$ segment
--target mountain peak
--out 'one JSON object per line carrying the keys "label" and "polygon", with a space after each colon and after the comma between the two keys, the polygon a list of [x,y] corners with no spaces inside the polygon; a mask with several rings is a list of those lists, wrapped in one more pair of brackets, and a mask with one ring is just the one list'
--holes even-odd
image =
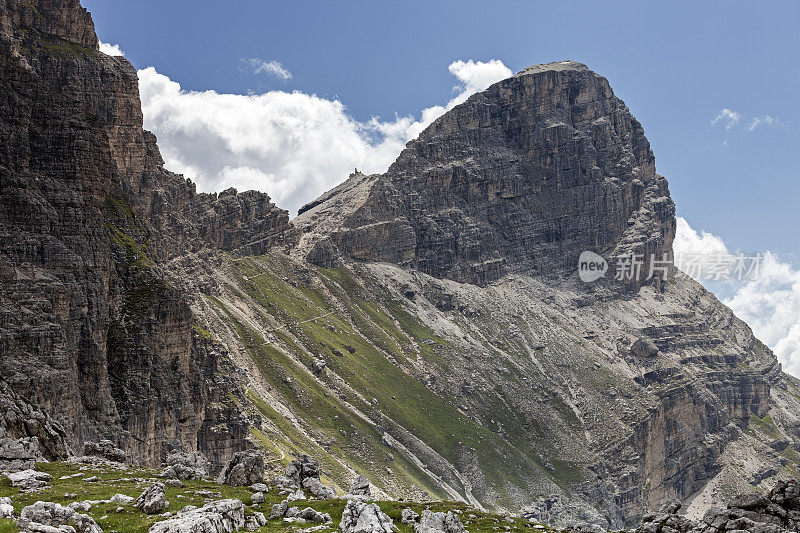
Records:
{"label": "mountain peak", "polygon": [[[669,255],[675,230],[674,208],[665,179],[655,172],[655,160],[641,125],[612,91],[606,79],[577,62],[563,61],[534,66],[495,84],[440,117],[409,144],[381,179],[360,179],[309,204],[315,206],[294,220],[306,232],[301,249],[310,261],[327,266],[346,259],[389,262],[412,267],[436,277],[483,285],[510,273],[523,273],[562,279],[575,271],[579,255],[587,250],[606,255],[641,254],[646,257]],[[547,72],[592,73],[578,76],[540,75]]]}

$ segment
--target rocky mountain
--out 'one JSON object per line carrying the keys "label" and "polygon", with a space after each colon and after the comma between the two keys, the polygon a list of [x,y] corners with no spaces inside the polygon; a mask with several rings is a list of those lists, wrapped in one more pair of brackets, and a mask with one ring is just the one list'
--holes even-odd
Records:
{"label": "rocky mountain", "polygon": [[591,251],[610,258],[642,253],[646,258],[670,258],[675,229],[674,206],[642,128],[603,77],[569,60],[529,68],[468,99],[428,127],[382,176],[357,174],[307,206],[293,221],[262,192],[197,194],[191,181],[165,170],[154,135],[143,130],[136,74],[128,60],[99,53],[91,17],[75,0],[0,0],[0,406],[0,439],[37,438],[46,459],[61,457],[106,437],[138,463],[158,467],[172,451],[203,451],[215,472],[238,451],[258,447],[275,475],[291,457],[307,453],[320,459],[324,481],[346,491],[357,474],[366,474],[378,496],[455,499],[488,508],[513,510],[556,523],[586,520],[615,527],[633,521],[671,498],[679,498],[693,517],[735,494],[800,474],[800,382],[782,373],[775,356],[726,307],[696,283],[668,269],[649,280],[580,282],[576,270],[580,252]]}

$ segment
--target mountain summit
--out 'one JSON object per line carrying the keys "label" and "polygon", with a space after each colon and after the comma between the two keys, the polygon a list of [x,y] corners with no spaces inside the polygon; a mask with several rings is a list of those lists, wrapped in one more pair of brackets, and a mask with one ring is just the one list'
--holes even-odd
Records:
{"label": "mountain summit", "polygon": [[294,223],[306,233],[301,247],[310,261],[325,267],[345,260],[384,261],[407,266],[436,277],[483,285],[512,273],[534,273],[557,277],[575,269],[581,251],[589,250],[611,256],[640,253],[647,258],[670,256],[675,230],[674,208],[665,179],[656,173],[654,157],[640,124],[612,91],[607,80],[578,62],[564,61],[528,67],[511,78],[496,83],[439,118],[410,143],[384,175],[356,175],[330,193],[305,206]]}

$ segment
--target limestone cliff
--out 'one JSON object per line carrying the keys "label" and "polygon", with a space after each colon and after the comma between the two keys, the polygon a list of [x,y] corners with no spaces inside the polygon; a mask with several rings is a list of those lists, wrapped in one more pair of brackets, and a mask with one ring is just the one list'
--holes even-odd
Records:
{"label": "limestone cliff", "polygon": [[[200,333],[187,300],[159,266],[167,259],[203,248],[259,253],[277,242],[290,242],[287,212],[277,209],[262,193],[197,195],[191,182],[164,170],[153,134],[143,131],[136,72],[126,59],[100,54],[90,15],[74,0],[0,1],[0,270],[3,279],[0,300],[0,376],[17,393],[42,408],[64,428],[67,442],[76,450],[86,441],[110,436],[138,461],[157,465],[170,448],[205,448],[217,461],[247,445],[247,423],[232,407],[223,413],[214,403],[243,393],[224,389],[220,368],[225,359],[222,349]],[[223,420],[223,435],[201,438],[213,428],[219,433],[217,419]]]}

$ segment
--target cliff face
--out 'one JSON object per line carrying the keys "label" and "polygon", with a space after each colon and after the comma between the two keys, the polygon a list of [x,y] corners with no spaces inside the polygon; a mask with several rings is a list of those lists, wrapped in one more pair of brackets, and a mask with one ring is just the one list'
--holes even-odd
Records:
{"label": "cliff face", "polygon": [[[136,72],[125,59],[100,54],[90,15],[75,0],[3,1],[0,5],[0,238],[0,268],[4,287],[0,298],[0,376],[14,391],[42,408],[63,427],[68,444],[79,451],[83,441],[111,437],[137,460],[157,465],[170,447],[194,450],[214,441],[217,448],[208,452],[218,460],[247,445],[247,422],[233,409],[220,413],[214,401],[231,397],[218,370],[226,357],[220,347],[201,334],[185,297],[159,265],[165,260],[203,248],[259,252],[279,241],[290,242],[287,212],[275,208],[267,196],[261,193],[197,195],[191,182],[164,170],[153,135],[143,131]],[[217,439],[198,439],[217,418],[230,419]],[[243,394],[234,385],[231,395]]]}
{"label": "cliff face", "polygon": [[575,269],[581,251],[590,250],[608,255],[642,254],[659,257],[670,253],[675,230],[674,209],[665,179],[656,174],[653,154],[641,126],[611,90],[607,81],[580,63],[565,61],[532,67],[498,83],[442,116],[409,144],[384,176],[353,176],[360,192],[339,217],[335,229],[315,236],[320,219],[329,216],[337,195],[326,196],[303,209],[296,223],[311,233],[305,240],[308,260],[321,265],[334,264],[339,258],[404,264],[431,275],[482,285],[513,272],[531,272],[556,277]]}

